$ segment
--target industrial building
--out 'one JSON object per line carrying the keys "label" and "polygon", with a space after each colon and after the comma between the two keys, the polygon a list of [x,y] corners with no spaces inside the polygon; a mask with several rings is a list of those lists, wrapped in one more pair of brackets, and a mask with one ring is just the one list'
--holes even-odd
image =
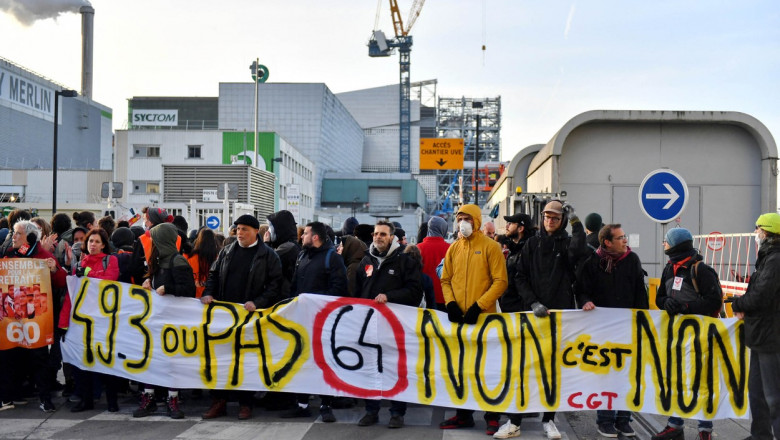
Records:
{"label": "industrial building", "polygon": [[[577,115],[558,130],[547,144],[529,146],[514,157],[491,193],[486,207],[488,211],[495,210],[499,227],[503,227],[503,216],[522,211],[533,215],[538,221],[542,204],[551,197],[560,197],[573,204],[582,218],[590,212],[600,213],[604,223],[621,223],[629,236],[629,245],[640,257],[650,276],[659,276],[665,262],[661,244],[667,228],[680,225],[695,234],[752,232],[755,220],[761,213],[777,211],[777,146],[770,132],[761,122],[747,114],[735,112],[675,111],[608,111],[596,110]],[[685,180],[689,191],[687,205],[679,217],[667,224],[655,223],[643,213],[639,200],[639,186],[650,172],[662,168],[673,170]]]}
{"label": "industrial building", "polygon": [[[4,156],[0,161],[0,202],[17,201],[31,203],[51,202],[55,97],[55,92],[68,88],[25,68],[0,57],[0,151]],[[90,203],[99,202],[100,181],[110,180],[112,164],[112,114],[110,109],[84,96],[60,97],[58,109],[58,169],[63,171],[58,174],[58,199],[74,203]],[[85,185],[98,182],[94,189]]]}
{"label": "industrial building", "polygon": [[[319,206],[323,175],[329,172],[355,173],[360,171],[363,145],[363,132],[359,125],[338,98],[323,84],[260,83],[258,89],[257,130],[264,132],[274,132],[286,140],[315,165],[312,178],[315,183],[313,194],[306,194],[313,198],[314,206]],[[254,132],[254,98],[255,88],[253,83],[219,83],[219,126],[221,130]]]}
{"label": "industrial building", "polygon": [[228,190],[229,204],[238,203],[251,206],[250,210],[261,218],[281,208],[294,211],[300,224],[314,219],[314,179],[316,167],[308,157],[277,133],[258,132],[256,157],[254,132],[219,129],[219,98],[185,97],[135,97],[129,101],[129,129],[117,131],[116,152],[116,177],[128,190],[117,201],[123,206],[136,208],[150,204],[170,206],[195,202],[193,221],[200,225],[205,224],[205,217],[223,209],[215,194],[225,183],[234,186],[237,192],[232,196]]}

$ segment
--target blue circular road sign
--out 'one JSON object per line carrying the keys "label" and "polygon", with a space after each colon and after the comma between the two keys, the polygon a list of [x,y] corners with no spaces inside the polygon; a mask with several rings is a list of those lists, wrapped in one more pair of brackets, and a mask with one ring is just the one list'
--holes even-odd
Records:
{"label": "blue circular road sign", "polygon": [[652,220],[659,223],[668,223],[680,216],[686,206],[689,196],[688,188],[684,179],[674,171],[667,169],[658,169],[648,174],[641,183],[639,190],[639,204],[643,212]]}
{"label": "blue circular road sign", "polygon": [[215,230],[220,227],[221,222],[219,217],[217,216],[211,216],[207,218],[206,223],[207,227],[208,227],[213,230]]}

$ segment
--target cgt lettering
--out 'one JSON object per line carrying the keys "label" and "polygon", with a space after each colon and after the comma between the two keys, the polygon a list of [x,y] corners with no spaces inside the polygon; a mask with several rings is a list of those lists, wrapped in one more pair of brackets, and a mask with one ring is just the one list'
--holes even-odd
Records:
{"label": "cgt lettering", "polygon": [[[582,409],[586,406],[591,410],[595,410],[600,408],[605,404],[607,410],[613,410],[613,399],[617,398],[619,394],[612,392],[606,392],[589,394],[584,400],[584,405],[583,402],[583,392],[577,392],[570,395],[567,400],[568,405],[573,408]],[[601,397],[606,398],[606,402],[600,399]]]}

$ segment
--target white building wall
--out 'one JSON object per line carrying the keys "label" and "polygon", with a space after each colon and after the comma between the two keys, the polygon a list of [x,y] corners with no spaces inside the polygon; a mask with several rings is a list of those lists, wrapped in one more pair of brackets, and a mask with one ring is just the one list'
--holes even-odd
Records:
{"label": "white building wall", "polygon": [[[62,211],[66,204],[75,203],[100,203],[104,201],[100,196],[102,182],[111,181],[112,175],[111,170],[59,170],[57,176],[58,187],[57,196],[58,206]],[[22,189],[25,203],[46,203],[51,207],[51,200],[53,175],[51,170],[0,170],[0,193],[5,192],[12,187],[17,190]]]}
{"label": "white building wall", "polygon": [[[362,171],[367,172],[398,172],[400,165],[399,130],[397,123],[394,127],[376,128],[364,129],[365,134],[363,152]],[[420,129],[418,126],[411,126],[411,144],[410,148],[411,170],[413,174],[419,173],[420,163],[419,149]]]}
{"label": "white building wall", "polygon": [[[151,200],[161,201],[162,185],[162,165],[205,165],[222,164],[222,131],[148,130],[131,130],[118,132],[117,141],[117,154],[121,153],[126,162],[126,167],[124,173],[119,171],[122,160],[117,161],[118,168],[117,177],[121,177],[125,187],[125,196],[122,200],[130,204],[148,204]],[[154,146],[159,147],[159,157],[136,157],[136,151],[140,146],[147,147]],[[188,158],[188,149],[189,145],[201,145],[201,158]],[[152,193],[144,190],[144,185],[137,185],[141,182],[148,183],[157,183],[159,187],[159,193]]]}
{"label": "white building wall", "polygon": [[[399,124],[399,84],[341,93],[336,95],[360,125],[365,134],[363,149],[362,171],[371,172],[395,172],[399,171],[400,157]],[[419,127],[420,117],[420,100],[412,100],[410,117],[412,125],[410,143],[411,173],[419,173],[419,147],[420,131]]]}
{"label": "white building wall", "polygon": [[314,217],[314,204],[316,185],[313,179],[316,174],[316,167],[313,162],[284,139],[280,137],[280,154],[282,158],[279,169],[278,193],[279,197],[278,209],[292,210],[288,202],[288,188],[293,185],[297,185],[300,193],[300,200],[298,206],[298,214],[296,218],[297,225],[304,225],[312,221]]}

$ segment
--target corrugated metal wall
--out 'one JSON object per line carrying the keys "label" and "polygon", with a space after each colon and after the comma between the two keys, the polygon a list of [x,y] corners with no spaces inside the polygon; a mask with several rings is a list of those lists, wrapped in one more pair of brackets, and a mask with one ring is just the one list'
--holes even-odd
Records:
{"label": "corrugated metal wall", "polygon": [[186,203],[192,200],[202,201],[203,190],[213,190],[225,183],[238,185],[238,202],[254,204],[257,218],[263,219],[274,210],[274,190],[275,176],[271,173],[246,165],[185,166],[181,165],[163,165],[163,197],[164,203],[182,202]]}

